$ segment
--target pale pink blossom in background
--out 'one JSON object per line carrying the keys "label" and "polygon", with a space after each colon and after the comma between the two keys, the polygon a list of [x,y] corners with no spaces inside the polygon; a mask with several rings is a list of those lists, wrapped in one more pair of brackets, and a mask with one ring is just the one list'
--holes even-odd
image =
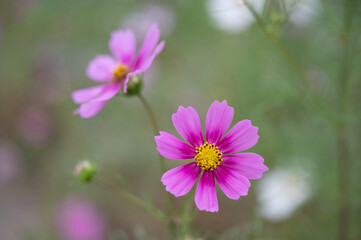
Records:
{"label": "pale pink blossom in background", "polygon": [[163,49],[165,43],[162,41],[158,44],[160,35],[160,31],[157,24],[152,24],[136,57],[135,58],[136,44],[136,40],[133,31],[129,29],[125,30],[119,30],[112,32],[109,44],[110,50],[114,56],[106,55],[98,55],[90,62],[86,71],[88,77],[97,82],[105,82],[105,84],[85,89],[77,90],[72,93],[72,98],[75,103],[80,104],[80,107],[73,112],[80,115],[83,118],[90,118],[94,116],[103,108],[107,101],[113,98],[122,88],[125,94],[127,91],[127,83],[130,78],[143,73],[149,69],[154,59]]}
{"label": "pale pink blossom in background", "polygon": [[24,142],[32,146],[37,147],[41,147],[47,144],[53,135],[54,129],[53,120],[49,113],[45,110],[41,108],[34,106],[29,106],[22,110],[19,115],[17,121],[16,126],[16,130],[17,134],[21,137]]}
{"label": "pale pink blossom in background", "polygon": [[151,23],[156,22],[159,24],[160,29],[162,29],[161,36],[166,36],[170,35],[173,31],[175,27],[175,16],[174,12],[172,8],[166,5],[150,3],[142,4],[141,7],[131,12],[126,16],[122,22],[122,26],[132,29],[134,33],[137,38],[141,38],[151,25]]}
{"label": "pale pink blossom in background", "polygon": [[[218,29],[226,32],[230,34],[236,34],[247,30],[255,20],[252,14],[242,0],[206,0],[206,10],[208,14],[211,25]],[[259,14],[262,11],[266,0],[251,0],[253,1],[248,1]]]}
{"label": "pale pink blossom in background", "polygon": [[163,175],[161,179],[162,183],[166,186],[166,190],[177,197],[185,195],[192,189],[198,178],[201,175],[195,194],[195,203],[199,209],[211,212],[217,212],[219,208],[216,191],[216,181],[226,197],[236,200],[243,196],[247,195],[251,184],[249,179],[259,179],[268,168],[263,164],[264,160],[261,156],[255,153],[247,152],[239,153],[254,146],[258,140],[258,128],[252,125],[250,120],[244,120],[239,122],[226,133],[232,121],[234,113],[234,109],[228,106],[227,101],[219,102],[215,100],[208,110],[206,121],[206,130],[204,139],[199,117],[196,111],[191,107],[184,108],[180,106],[177,113],[173,114],[172,118],[174,126],[178,132],[186,141],[185,142],[174,136],[166,132],[160,132],[160,136],[156,136],[155,139],[159,153],[166,158],[175,159],[195,159],[192,162],[175,168],[170,170]]}
{"label": "pale pink blossom in background", "polygon": [[307,25],[319,15],[322,8],[322,3],[318,0],[285,0],[285,2],[287,9],[290,13],[289,20],[294,24],[302,27]]}
{"label": "pale pink blossom in background", "polygon": [[[171,35],[174,30],[176,23],[176,17],[173,9],[169,6],[161,4],[151,3],[145,3],[138,8],[126,15],[124,19],[121,24],[122,27],[132,29],[137,39],[141,39],[147,31],[151,26],[153,22],[157,22],[161,31],[161,36],[167,36]],[[145,94],[152,89],[152,84],[156,84],[154,80],[158,79],[160,69],[159,62],[153,62],[152,67],[146,72],[144,76],[146,80],[144,83],[144,90],[143,90]]]}
{"label": "pale pink blossom in background", "polygon": [[94,204],[88,201],[74,199],[70,199],[65,202],[60,208],[57,214],[57,226],[59,234],[62,240],[99,240],[106,239],[106,232],[105,221],[100,211],[96,208]]}
{"label": "pale pink blossom in background", "polygon": [[15,145],[9,141],[8,141],[4,139],[0,139],[0,186],[5,183],[17,176],[21,170],[22,168],[23,160],[24,162],[22,151]]}

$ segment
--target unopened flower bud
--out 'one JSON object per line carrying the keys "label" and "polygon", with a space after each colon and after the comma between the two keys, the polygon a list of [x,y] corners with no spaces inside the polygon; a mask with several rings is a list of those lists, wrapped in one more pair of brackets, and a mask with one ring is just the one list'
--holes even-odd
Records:
{"label": "unopened flower bud", "polygon": [[127,84],[127,91],[126,95],[135,95],[140,93],[142,89],[143,85],[143,80],[141,75],[137,75],[135,76],[130,78]]}
{"label": "unopened flower bud", "polygon": [[76,165],[74,169],[74,175],[82,181],[84,182],[88,182],[92,180],[96,173],[97,169],[96,165],[88,161],[84,160],[76,164]]}

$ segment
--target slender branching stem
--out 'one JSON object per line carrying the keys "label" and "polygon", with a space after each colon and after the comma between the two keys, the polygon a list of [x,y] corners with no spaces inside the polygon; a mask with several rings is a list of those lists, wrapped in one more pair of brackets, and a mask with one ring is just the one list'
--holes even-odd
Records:
{"label": "slender branching stem", "polygon": [[307,76],[303,69],[298,62],[282,43],[277,35],[267,30],[267,26],[265,22],[262,18],[250,4],[245,0],[243,0],[244,3],[250,11],[256,20],[256,21],[260,28],[277,48],[286,61],[295,72],[296,72],[305,88],[313,92],[313,89],[309,82],[307,78]]}
{"label": "slender branching stem", "polygon": [[[339,198],[338,205],[338,240],[349,240],[350,212],[349,189],[351,164],[350,155],[350,124],[348,120],[351,106],[350,86],[351,58],[350,56],[356,52],[351,50],[351,31],[355,14],[357,14],[357,4],[361,4],[356,0],[344,1],[345,6],[344,25],[343,31],[340,37],[341,41],[340,68],[338,83],[338,97],[339,107],[337,112],[340,117],[337,122],[336,128],[336,132],[338,159],[338,194]],[[324,101],[314,90],[308,80],[307,75],[301,66],[298,62],[282,43],[277,35],[267,30],[267,26],[262,18],[248,2],[247,0],[242,0],[256,19],[258,25],[279,51],[283,57],[298,76],[307,92],[311,96],[322,106],[323,110],[329,110]]]}
{"label": "slender branching stem", "polygon": [[288,50],[279,38],[279,36],[274,33],[267,30],[267,25],[266,23],[253,7],[249,4],[247,0],[243,0],[243,2],[250,11],[256,20],[257,23],[260,28],[268,38],[274,45],[278,50],[281,55],[297,75],[303,87],[304,93],[308,96],[312,97],[313,103],[319,105],[324,112],[331,116],[333,115],[330,112],[328,106],[326,106],[324,99],[318,94],[312,86],[309,81],[306,73],[302,67],[296,59]]}
{"label": "slender branching stem", "polygon": [[[169,234],[171,239],[176,239],[176,225],[174,221],[173,220],[173,214],[174,206],[172,197],[168,192],[166,193],[167,197],[167,206],[169,217],[168,226]],[[145,109],[150,119],[152,125],[153,131],[155,136],[159,135],[159,128],[154,114],[150,106],[150,105],[143,95],[141,93],[137,95]],[[164,158],[159,154],[158,155],[158,156],[162,173],[166,172],[166,166]]]}
{"label": "slender branching stem", "polygon": [[152,204],[145,201],[128,191],[122,188],[112,184],[108,182],[97,176],[95,179],[96,182],[105,187],[111,190],[116,190],[116,193],[119,193],[123,198],[140,207],[144,209],[152,216],[156,219],[164,222],[168,221],[168,217],[165,215],[163,211],[157,208]]}
{"label": "slender branching stem", "polygon": [[[159,128],[154,114],[148,102],[142,94],[139,94],[137,95],[145,109],[148,115],[151,122],[152,128],[153,128],[153,132],[155,136],[159,135]],[[164,158],[159,154],[158,155],[158,156],[162,173],[163,173],[166,171],[166,167]]]}

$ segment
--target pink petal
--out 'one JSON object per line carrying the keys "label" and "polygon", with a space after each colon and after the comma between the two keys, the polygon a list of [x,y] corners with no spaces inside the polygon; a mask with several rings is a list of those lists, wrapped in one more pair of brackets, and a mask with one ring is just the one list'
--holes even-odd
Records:
{"label": "pink petal", "polygon": [[200,173],[200,168],[195,164],[197,163],[193,162],[182,166],[180,166],[170,170],[163,175],[161,179],[162,183],[166,186],[166,190],[172,194],[177,197],[184,195],[190,191],[195,183]]}
{"label": "pink petal", "polygon": [[108,81],[112,79],[113,75],[112,71],[117,68],[117,63],[111,56],[105,55],[99,55],[89,62],[86,72],[87,76],[91,79],[95,81],[101,82],[104,81]]}
{"label": "pink petal", "polygon": [[111,33],[111,37],[109,42],[109,46],[110,50],[112,53],[121,63],[129,66],[134,56],[136,46],[136,42],[134,34],[131,30],[118,30]]}
{"label": "pink petal", "polygon": [[237,200],[240,196],[244,196],[248,194],[248,190],[251,185],[248,179],[237,171],[235,169],[231,168],[225,167],[222,162],[220,166],[216,169],[214,171],[215,176],[219,186],[227,197],[231,199]]}
{"label": "pink petal", "polygon": [[120,86],[121,86],[120,83],[107,83],[109,84],[100,85],[84,89],[81,89],[73,92],[72,95],[73,101],[78,104],[90,101],[103,101],[108,100],[114,96],[119,90]]}
{"label": "pink petal", "polygon": [[244,120],[237,123],[224,137],[219,143],[219,150],[224,154],[234,153],[248,149],[255,145],[257,142],[259,137],[257,133],[258,131],[258,127],[253,127],[250,120]]}
{"label": "pink petal", "polygon": [[172,117],[173,123],[176,129],[180,135],[194,147],[197,147],[203,144],[204,144],[203,135],[200,123],[199,117],[196,111],[191,107],[185,108],[181,106],[178,109],[177,113],[173,114]]}
{"label": "pink petal", "polygon": [[218,203],[216,191],[215,182],[213,174],[211,171],[204,171],[199,182],[195,195],[195,202],[199,210],[205,210],[211,212],[217,212],[218,210]]}
{"label": "pink petal", "polygon": [[163,50],[165,42],[163,41],[156,46],[156,47],[153,53],[144,61],[137,66],[136,74],[139,74],[148,70],[152,63],[155,57]]}
{"label": "pink petal", "polygon": [[260,155],[253,153],[237,153],[239,154],[225,155],[221,158],[224,160],[221,164],[223,166],[229,168],[231,168],[244,176],[249,179],[258,179],[262,177],[264,172],[268,171],[268,168],[263,164],[264,160]]}
{"label": "pink petal", "polygon": [[206,119],[206,140],[209,144],[213,144],[213,143],[217,144],[218,142],[222,137],[228,128],[232,121],[234,113],[234,109],[233,108],[228,106],[226,100],[225,100],[221,103],[220,104],[217,100],[213,102],[208,111]]}
{"label": "pink petal", "polygon": [[107,89],[100,95],[91,101],[106,101],[112,98],[118,93],[121,86],[121,83],[110,83]]}
{"label": "pink petal", "polygon": [[157,43],[159,39],[160,33],[160,31],[157,24],[152,24],[145,38],[141,48],[138,55],[137,59],[135,63],[135,68],[139,68],[139,66],[143,61],[143,60],[147,58],[148,56],[153,50]]}
{"label": "pink petal", "polygon": [[107,84],[103,84],[105,85],[100,85],[91,87],[89,88],[77,90],[72,93],[72,98],[75,103],[81,103],[89,101],[98,96],[105,91],[103,90],[107,88]]}
{"label": "pink petal", "polygon": [[127,85],[130,78],[136,75],[134,72],[132,72],[128,74],[127,75],[123,81],[122,86],[123,84],[123,92],[126,93],[127,93]]}
{"label": "pink petal", "polygon": [[195,148],[190,146],[174,136],[166,132],[161,131],[160,136],[156,136],[155,139],[159,153],[166,158],[175,159],[190,159],[195,157],[196,153]]}
{"label": "pink petal", "polygon": [[83,103],[78,109],[74,111],[74,114],[78,114],[83,118],[90,118],[96,115],[104,106],[106,102],[107,101],[95,101],[97,102],[93,102]]}

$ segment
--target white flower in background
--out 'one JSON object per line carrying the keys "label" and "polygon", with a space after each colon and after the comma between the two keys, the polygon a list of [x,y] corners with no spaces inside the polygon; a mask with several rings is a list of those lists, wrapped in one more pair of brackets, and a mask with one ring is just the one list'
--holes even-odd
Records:
{"label": "white flower in background", "polygon": [[276,169],[265,175],[263,179],[260,182],[257,190],[258,196],[258,200],[260,204],[259,211],[263,218],[273,221],[281,221],[291,216],[304,202],[310,198],[312,191],[308,176],[305,171],[295,167],[294,168],[280,169]]}
{"label": "white flower in background", "polygon": [[[211,23],[214,27],[232,34],[236,34],[246,30],[255,20],[252,14],[242,0],[206,0],[206,9],[210,18]],[[260,13],[263,9],[266,0],[248,0],[248,3],[252,5],[255,10]]]}
{"label": "white flower in background", "polygon": [[173,32],[175,25],[175,18],[173,10],[169,7],[165,5],[155,4],[144,4],[141,8],[137,10],[132,12],[128,15],[125,18],[122,22],[122,26],[126,28],[132,29],[137,37],[138,38],[143,38],[145,33],[147,32],[152,23],[156,22],[161,30],[161,34],[165,36],[169,35]]}
{"label": "white flower in background", "polygon": [[307,25],[309,23],[318,15],[320,11],[322,6],[320,0],[285,0],[286,7],[287,9],[290,13],[289,20],[294,24],[302,27],[303,26]]}

